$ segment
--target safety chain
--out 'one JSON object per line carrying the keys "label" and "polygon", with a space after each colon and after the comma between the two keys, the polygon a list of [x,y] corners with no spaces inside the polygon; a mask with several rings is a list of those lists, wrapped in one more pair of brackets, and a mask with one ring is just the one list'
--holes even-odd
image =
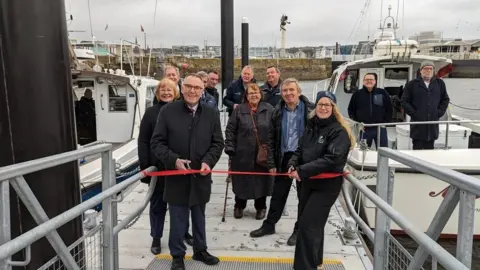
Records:
{"label": "safety chain", "polygon": [[346,229],[342,227],[343,226],[338,225],[332,221],[330,220],[326,221],[331,225],[337,229],[341,230],[342,231]]}
{"label": "safety chain", "polygon": [[126,225],[124,229],[128,229],[134,225],[140,218],[141,217],[141,213],[135,217],[130,223]]}

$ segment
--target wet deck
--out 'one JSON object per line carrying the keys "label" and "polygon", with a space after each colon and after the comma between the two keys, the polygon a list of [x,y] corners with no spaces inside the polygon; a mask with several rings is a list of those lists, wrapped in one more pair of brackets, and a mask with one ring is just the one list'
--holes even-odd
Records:
{"label": "wet deck", "polygon": [[[298,202],[293,185],[287,204],[289,215],[282,218],[276,227],[276,234],[261,238],[253,239],[249,236],[249,232],[260,227],[262,222],[255,219],[255,210],[253,206],[253,201],[248,203],[243,219],[233,219],[233,213],[234,197],[230,187],[227,204],[226,222],[221,222],[226,185],[225,175],[214,175],[211,200],[207,205],[206,213],[207,221],[207,242],[210,252],[216,256],[239,257],[286,258],[293,258],[295,248],[286,245],[286,241],[291,233],[296,219]],[[151,242],[148,210],[148,206],[135,225],[126,230],[119,233],[119,259],[120,269],[145,269],[154,260],[154,255],[150,253],[150,246]],[[331,211],[329,221],[326,226],[325,253],[324,260],[341,261],[346,269],[350,270],[357,269],[366,269],[361,259],[368,260],[361,245],[353,246],[344,245],[335,228],[329,223],[342,224],[345,214],[339,200]],[[140,182],[118,206],[119,220],[131,213],[140,205],[146,193],[148,186]],[[169,254],[168,244],[169,218],[167,213],[164,235],[162,242],[162,254]],[[224,154],[215,169],[226,169],[228,157]],[[192,255],[192,248],[188,246],[187,255]]]}

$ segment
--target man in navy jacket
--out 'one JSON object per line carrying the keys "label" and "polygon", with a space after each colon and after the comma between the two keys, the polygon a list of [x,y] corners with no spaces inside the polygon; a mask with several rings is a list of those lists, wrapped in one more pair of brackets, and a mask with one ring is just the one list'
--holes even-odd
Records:
{"label": "man in navy jacket", "polygon": [[[381,88],[376,88],[376,74],[372,73],[368,73],[364,76],[363,83],[363,88],[353,94],[348,107],[348,112],[349,116],[352,120],[366,124],[388,123],[391,122],[392,118],[393,109],[390,97],[387,91]],[[387,133],[385,128],[381,128],[380,135],[380,142],[378,142],[378,127],[365,127],[365,128],[362,134],[362,139],[366,139],[369,148],[374,140],[376,147],[388,147],[388,140]]]}

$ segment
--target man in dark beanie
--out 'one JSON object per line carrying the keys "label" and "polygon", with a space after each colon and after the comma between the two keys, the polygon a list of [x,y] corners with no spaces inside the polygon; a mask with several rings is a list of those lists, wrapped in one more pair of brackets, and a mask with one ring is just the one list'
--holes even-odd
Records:
{"label": "man in dark beanie", "polygon": [[[430,61],[423,61],[420,67],[420,76],[407,83],[402,96],[402,105],[407,115],[409,115],[412,122],[425,121],[438,121],[445,113],[448,107],[450,100],[446,90],[446,85],[442,79],[434,77],[435,69],[434,63]],[[439,135],[439,128],[438,124],[431,124],[427,125],[411,125],[410,130],[410,138],[412,138],[413,150],[427,149],[434,149],[434,141],[438,139]]]}

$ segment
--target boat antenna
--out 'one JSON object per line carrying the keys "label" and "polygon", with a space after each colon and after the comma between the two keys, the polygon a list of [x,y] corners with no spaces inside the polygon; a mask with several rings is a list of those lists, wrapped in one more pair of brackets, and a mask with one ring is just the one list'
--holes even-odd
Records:
{"label": "boat antenna", "polygon": [[383,14],[383,0],[381,0],[380,13],[380,28],[382,28]]}
{"label": "boat antenna", "polygon": [[98,47],[96,46],[95,37],[93,31],[92,21],[91,14],[90,4],[90,0],[87,0],[88,10],[90,26],[90,33],[92,38],[93,44],[93,45],[96,49],[95,57],[96,59],[96,65],[98,65]]}
{"label": "boat antenna", "polygon": [[[149,72],[151,63],[151,59],[153,43],[152,41],[152,45],[149,49],[149,57],[148,61],[147,76],[149,76]],[[155,6],[154,13],[152,33],[155,28],[156,20],[156,14],[157,10],[158,0],[155,0]]]}
{"label": "boat antenna", "polygon": [[399,7],[400,1],[401,0],[397,0],[397,13],[396,17],[395,21],[396,20],[395,24],[395,28],[399,29],[398,28],[398,20],[400,5]]}
{"label": "boat antenna", "polygon": [[405,30],[404,21],[405,15],[405,11],[404,9],[405,5],[404,7],[405,3],[405,0],[403,0],[402,7],[402,28],[404,32]]}

